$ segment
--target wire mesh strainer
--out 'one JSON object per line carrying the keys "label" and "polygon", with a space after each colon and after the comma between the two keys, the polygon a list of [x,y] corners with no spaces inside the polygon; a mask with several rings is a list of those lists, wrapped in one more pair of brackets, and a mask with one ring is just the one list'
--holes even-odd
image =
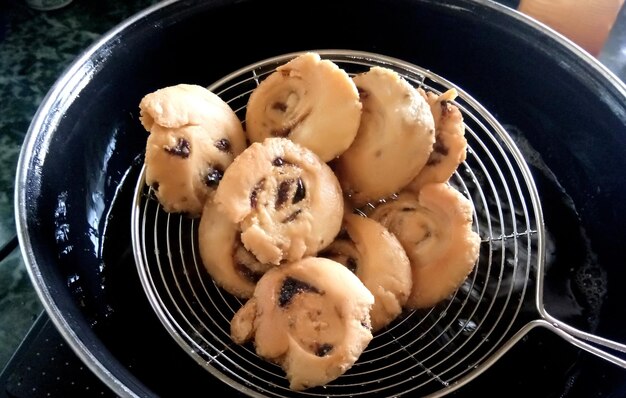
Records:
{"label": "wire mesh strainer", "polygon": [[[204,269],[199,255],[197,231],[199,220],[164,212],[146,185],[143,170],[137,182],[132,221],[133,248],[141,281],[148,298],[161,321],[180,346],[213,375],[250,396],[362,397],[411,395],[440,396],[457,389],[484,371],[530,330],[537,326],[546,327],[575,345],[626,368],[626,361],[584,341],[588,341],[620,352],[626,352],[626,346],[586,333],[560,322],[547,313],[543,305],[544,237],[542,212],[538,194],[529,170],[520,152],[502,126],[476,101],[450,82],[431,72],[400,60],[377,54],[342,50],[315,51],[335,63],[352,75],[376,66],[393,69],[415,86],[438,93],[453,87],[460,93],[455,103],[463,114],[468,142],[467,157],[449,181],[472,201],[474,208],[474,228],[481,237],[480,257],[473,271],[463,285],[447,300],[428,310],[407,312],[388,327],[378,333],[352,368],[330,384],[300,392],[290,390],[282,368],[258,357],[252,345],[237,345],[230,340],[230,321],[243,302],[217,287]],[[294,53],[267,59],[234,72],[208,87],[232,107],[241,120],[245,120],[245,109],[250,93],[265,76],[300,53]],[[533,297],[528,290],[531,277],[536,279],[534,298],[539,318],[519,327],[514,323],[522,305]]]}

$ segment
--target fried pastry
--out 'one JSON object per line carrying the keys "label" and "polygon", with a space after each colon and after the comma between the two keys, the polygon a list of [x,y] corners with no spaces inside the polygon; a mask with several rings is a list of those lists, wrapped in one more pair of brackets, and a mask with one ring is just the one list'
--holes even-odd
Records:
{"label": "fried pastry", "polygon": [[470,201],[454,188],[445,183],[432,183],[424,186],[418,194],[408,191],[400,193],[397,198],[378,206],[369,216],[378,221],[397,237],[404,248],[411,263],[413,285],[411,294],[405,305],[410,308],[427,308],[435,305],[449,296],[461,285],[473,268],[479,256],[480,239],[477,233],[472,230],[472,219],[473,209]]}
{"label": "fried pastry", "polygon": [[372,219],[354,214],[345,214],[342,230],[333,243],[318,255],[329,258],[342,264],[355,273],[375,297],[375,301],[371,311],[372,331],[377,331],[385,327],[400,315],[411,291],[412,286],[411,267],[405,251],[395,236],[379,223]]}
{"label": "fried pastry", "polygon": [[421,89],[417,89],[428,101],[435,121],[435,141],[432,152],[425,166],[407,188],[417,192],[423,186],[428,183],[439,182],[447,182],[458,167],[466,159],[467,145],[467,140],[465,136],[465,127],[462,115],[458,107],[451,103],[457,96],[456,89],[450,89],[439,96],[432,92],[425,92]]}
{"label": "fried pastry", "polygon": [[151,186],[165,211],[185,213],[193,217],[199,216],[207,198],[217,187],[224,172],[236,156],[244,150],[246,144],[245,137],[241,123],[231,108],[218,96],[201,86],[182,84],[160,89],[143,97],[139,105],[141,123],[150,134],[147,139],[145,159],[145,183]]}
{"label": "fried pastry", "polygon": [[257,354],[265,359],[279,364],[284,369],[292,390],[300,390],[326,384],[343,374],[353,365],[372,339],[370,327],[370,309],[374,301],[372,294],[354,274],[340,264],[326,258],[308,257],[297,262],[270,269],[259,281],[252,297],[234,316],[231,322],[231,337],[238,345],[253,340]]}
{"label": "fried pastry", "polygon": [[269,138],[261,143],[254,143],[238,156],[226,171],[214,197],[215,201],[231,222],[239,224],[241,231],[241,242],[263,263],[279,264],[282,260],[294,261],[308,255],[313,255],[330,244],[340,229],[343,212],[343,199],[339,184],[331,169],[310,150],[285,138]]}
{"label": "fried pastry", "polygon": [[250,298],[259,279],[272,265],[260,263],[253,254],[247,251],[240,240],[240,233],[236,224],[232,222],[222,213],[218,211],[217,206],[212,200],[207,200],[202,213],[198,229],[198,242],[200,255],[205,268],[216,284],[232,294],[240,298]]}
{"label": "fried pastry", "polygon": [[435,142],[434,131],[434,122],[431,110],[426,101],[415,88],[395,72],[386,68],[372,67],[368,72],[356,75],[353,79],[359,90],[363,108],[360,127],[352,145],[335,162],[334,167],[343,189],[356,207],[397,193],[417,175],[427,162]]}
{"label": "fried pastry", "polygon": [[345,151],[353,141],[358,129],[361,113],[361,105],[356,87],[346,72],[329,60],[321,60],[317,53],[305,53],[280,66],[264,80],[259,85],[251,94],[247,105],[246,116],[246,133],[251,142],[260,142],[269,137],[285,137],[308,148],[318,155],[325,162],[330,161]]}

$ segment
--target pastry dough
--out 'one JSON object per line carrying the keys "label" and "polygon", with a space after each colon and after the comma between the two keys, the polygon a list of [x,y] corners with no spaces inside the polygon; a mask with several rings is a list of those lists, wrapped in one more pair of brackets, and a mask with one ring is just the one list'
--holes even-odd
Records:
{"label": "pastry dough", "polygon": [[372,339],[370,327],[370,310],[375,298],[354,274],[340,264],[325,258],[309,257],[302,260],[269,270],[259,281],[252,297],[234,316],[231,322],[231,338],[239,345],[253,339],[257,354],[267,360],[278,363],[284,370],[293,390],[300,390],[326,384],[343,374],[353,365]]}
{"label": "pastry dough", "polygon": [[375,302],[371,311],[372,331],[377,331],[386,326],[400,315],[411,291],[412,285],[411,269],[409,261],[404,249],[395,236],[379,223],[374,220],[354,214],[346,214],[344,218],[343,229],[332,244],[319,255],[341,263],[357,275],[375,297]]}
{"label": "pastry dough", "polygon": [[356,75],[353,79],[358,88],[363,106],[363,110],[360,127],[353,143],[336,161],[335,170],[345,193],[356,207],[390,196],[399,191],[413,179],[425,165],[433,148],[434,139],[434,121],[430,108],[425,100],[416,89],[395,72],[387,68],[373,67],[368,72]]}
{"label": "pastry dough", "polygon": [[427,99],[434,117],[435,125],[435,141],[432,152],[425,166],[407,188],[417,192],[424,184],[435,182],[447,182],[458,167],[466,159],[467,145],[467,140],[465,136],[465,127],[462,115],[458,107],[451,103],[457,96],[456,89],[450,89],[439,96],[431,92],[425,92],[419,88],[420,93]]}
{"label": "pastry dough", "polygon": [[193,217],[199,216],[207,198],[217,187],[225,170],[235,157],[245,149],[245,137],[241,123],[231,108],[219,97],[205,88],[195,85],[181,84],[160,89],[143,97],[140,103],[140,120],[146,130],[150,132],[146,143],[145,168],[146,184],[152,187],[160,203],[166,212],[181,212]]}
{"label": "pastry dough", "polygon": [[200,255],[205,268],[216,284],[232,294],[240,298],[247,298],[251,297],[257,282],[261,277],[272,265],[259,263],[255,256],[246,250],[240,240],[240,234],[236,224],[231,222],[224,214],[218,211],[217,206],[213,201],[207,200],[201,216],[198,231],[198,242]]}
{"label": "pastry dough", "polygon": [[247,105],[246,116],[246,133],[251,142],[260,142],[269,137],[286,137],[312,150],[325,162],[329,161],[344,152],[354,140],[359,124],[361,112],[361,105],[356,87],[346,72],[329,60],[321,60],[317,53],[305,53],[280,66],[264,80],[259,85],[251,94]]}
{"label": "pastry dough", "polygon": [[372,212],[371,217],[387,227],[398,239],[404,248],[411,262],[413,285],[412,291],[406,305],[411,308],[423,308],[432,307],[449,296],[461,285],[473,268],[479,256],[480,238],[472,229],[472,220],[473,209],[470,201],[454,188],[444,183],[426,184],[418,194],[408,191],[400,193],[397,198],[379,206]]}
{"label": "pastry dough", "polygon": [[285,138],[268,138],[262,143],[254,143],[241,154],[226,171],[213,199],[233,223],[239,224],[241,231],[241,242],[263,263],[279,264],[282,260],[294,261],[308,255],[313,255],[330,244],[340,229],[343,212],[343,199],[339,184],[331,169],[310,150]]}

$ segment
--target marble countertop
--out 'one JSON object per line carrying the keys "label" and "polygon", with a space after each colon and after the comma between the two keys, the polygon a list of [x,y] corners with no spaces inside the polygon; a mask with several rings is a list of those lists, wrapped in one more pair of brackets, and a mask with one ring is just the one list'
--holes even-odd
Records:
{"label": "marble countertop", "polygon": [[[0,145],[2,149],[0,153],[0,249],[15,236],[13,201],[14,179],[20,148],[32,117],[49,89],[65,68],[86,48],[104,33],[126,18],[158,1],[155,0],[124,0],[96,1],[76,0],[60,10],[41,12],[27,7],[25,1],[9,0],[0,3]],[[33,289],[18,251],[14,249],[11,254],[0,262],[0,370],[5,365],[35,319],[43,309]],[[626,80],[626,8],[624,6],[612,34],[598,59],[624,80]],[[511,1],[502,1],[510,5]]]}

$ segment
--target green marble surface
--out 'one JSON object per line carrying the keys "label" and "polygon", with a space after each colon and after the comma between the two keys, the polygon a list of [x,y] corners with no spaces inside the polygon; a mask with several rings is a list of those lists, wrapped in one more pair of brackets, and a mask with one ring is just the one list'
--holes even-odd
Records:
{"label": "green marble surface", "polygon": [[[20,149],[31,120],[47,92],[66,67],[84,50],[104,33],[131,15],[157,2],[156,0],[125,0],[107,1],[75,0],[64,8],[53,11],[39,11],[28,8],[25,1],[0,1],[0,248],[15,235],[13,195],[15,174]],[[4,367],[43,307],[36,295],[17,249],[0,263],[0,370]]]}

